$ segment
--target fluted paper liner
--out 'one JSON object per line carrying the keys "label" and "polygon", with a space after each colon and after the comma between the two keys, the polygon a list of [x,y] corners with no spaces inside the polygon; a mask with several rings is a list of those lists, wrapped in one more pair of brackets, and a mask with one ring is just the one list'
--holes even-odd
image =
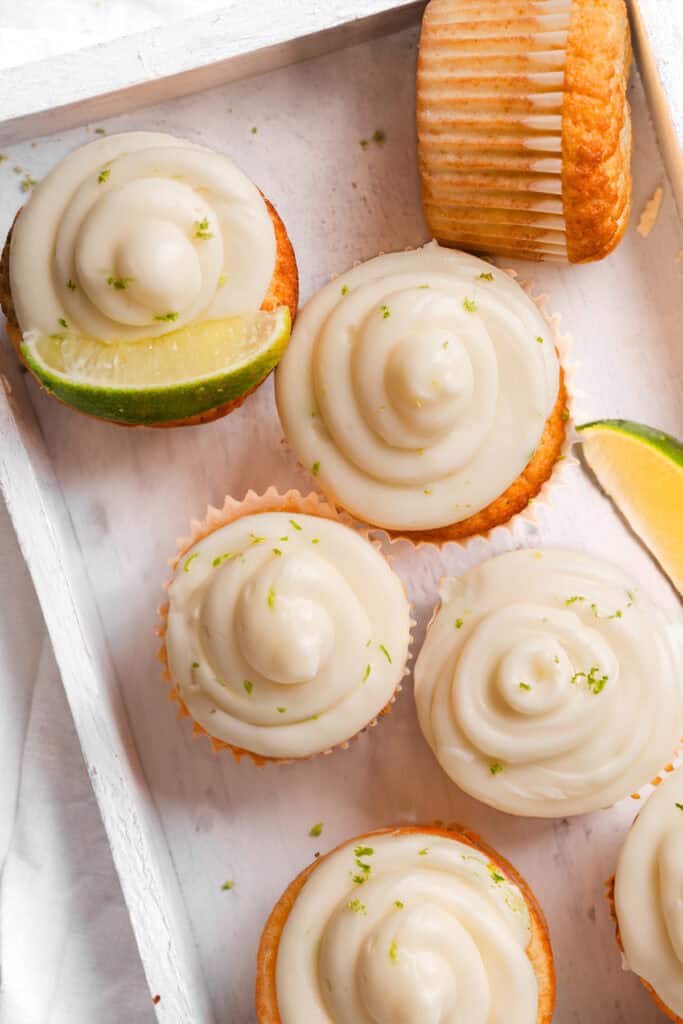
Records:
{"label": "fluted paper liner", "polygon": [[[361,535],[381,554],[381,545],[369,537],[368,531],[356,528],[348,515],[341,511],[319,494],[312,492],[304,496],[294,488],[281,495],[273,486],[260,495],[250,489],[240,502],[228,495],[220,509],[209,506],[204,520],[192,520],[189,536],[177,539],[177,553],[168,562],[174,573],[182,557],[198,542],[222,527],[245,516],[269,512],[282,512],[317,516],[335,521]],[[380,718],[388,714],[402,687],[399,682],[390,700],[380,712],[358,733],[332,748],[321,750],[316,754],[298,758],[272,758],[238,747],[211,735],[203,726],[193,719],[193,735],[207,737],[214,752],[230,750],[237,763],[245,756],[260,767],[270,763],[290,763],[332,753],[335,749],[345,749],[363,732],[376,726]],[[162,680],[169,686],[168,698],[178,705],[178,719],[192,716],[173,681],[169,667],[165,638],[167,632],[169,603],[165,602],[159,609],[161,624],[156,631],[163,641],[157,657],[163,664]],[[410,649],[415,622],[411,615],[408,651],[403,676],[409,675]],[[164,582],[164,589],[168,590],[172,580]]]}

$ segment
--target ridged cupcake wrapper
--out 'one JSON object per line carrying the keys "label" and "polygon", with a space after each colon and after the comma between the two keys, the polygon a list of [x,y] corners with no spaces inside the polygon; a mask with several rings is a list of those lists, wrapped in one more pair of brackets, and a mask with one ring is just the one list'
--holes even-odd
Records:
{"label": "ridged cupcake wrapper", "polygon": [[[333,520],[361,535],[391,564],[391,558],[382,553],[381,544],[370,537],[368,531],[358,527],[347,513],[337,508],[322,495],[312,492],[304,496],[294,488],[282,494],[273,486],[260,495],[250,489],[240,502],[228,495],[220,509],[209,506],[204,520],[192,520],[190,534],[177,540],[177,552],[167,563],[174,572],[183,556],[198,542],[222,527],[245,516],[268,512],[285,512],[293,514],[306,514]],[[178,705],[177,719],[191,718],[193,723],[193,735],[207,737],[215,754],[229,749],[237,763],[245,756],[260,768],[268,764],[288,764],[330,754],[337,749],[345,750],[365,731],[375,727],[381,718],[391,713],[392,706],[402,689],[402,680],[398,683],[391,698],[381,711],[358,732],[341,743],[308,756],[293,758],[271,758],[236,746],[213,736],[195,720],[181,696],[170,672],[166,644],[169,605],[166,601],[158,610],[161,621],[155,632],[163,642],[156,656],[163,666],[162,681],[169,686],[168,699]],[[402,679],[409,675],[412,656],[411,650],[416,623],[411,614],[408,653]],[[167,592],[172,580],[164,582],[163,588]]]}
{"label": "ridged cupcake wrapper", "polygon": [[487,0],[431,0],[423,23],[418,66],[417,120],[423,204],[430,230],[440,241],[467,249],[517,258],[567,260],[567,244],[562,191],[562,116],[566,51],[572,4],[571,0],[532,0],[524,3]]}

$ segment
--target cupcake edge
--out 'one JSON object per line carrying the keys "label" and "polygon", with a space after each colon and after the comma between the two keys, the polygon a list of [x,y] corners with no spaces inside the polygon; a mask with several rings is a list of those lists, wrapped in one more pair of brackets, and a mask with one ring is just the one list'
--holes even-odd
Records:
{"label": "cupcake edge", "polygon": [[[168,563],[173,573],[188,550],[216,530],[245,516],[268,512],[281,512],[317,516],[334,521],[360,535],[379,552],[390,566],[390,559],[382,554],[380,544],[368,535],[368,531],[356,529],[351,518],[314,491],[303,496],[296,488],[282,494],[272,485],[261,496],[249,489],[240,502],[227,494],[223,506],[219,509],[209,505],[205,520],[191,520],[191,535],[177,539],[177,550]],[[168,621],[169,602],[167,601],[157,609],[162,622],[155,631],[162,643],[156,657],[163,664],[162,681],[169,686],[168,699],[178,704],[177,719],[192,718],[194,736],[207,736],[214,753],[229,749],[238,764],[245,756],[259,768],[269,764],[289,764],[331,754],[338,749],[346,750],[362,733],[376,726],[381,718],[391,713],[392,706],[402,689],[402,680],[410,673],[412,632],[416,624],[411,613],[409,621],[410,630],[407,656],[403,674],[387,704],[359,731],[339,744],[307,756],[288,758],[268,757],[234,745],[213,736],[193,718],[171,676],[165,640]],[[410,613],[411,609],[402,578],[395,573],[401,583]],[[162,585],[166,592],[172,582],[172,577]]]}
{"label": "cupcake edge", "polygon": [[538,1009],[537,1024],[551,1024],[556,990],[554,963],[549,929],[541,907],[532,889],[512,865],[494,849],[481,841],[477,834],[456,825],[446,828],[411,826],[384,827],[346,840],[305,867],[287,887],[273,907],[264,927],[258,947],[255,1003],[258,1024],[282,1024],[277,1004],[276,979],[277,956],[282,932],[299,893],[311,874],[321,862],[343,848],[381,835],[416,834],[433,835],[458,841],[486,854],[490,861],[520,890],[530,915],[531,927],[531,938],[526,951],[535,973],[538,985]]}
{"label": "cupcake edge", "polygon": [[[5,315],[7,334],[21,363],[29,372],[40,388],[48,393],[50,397],[73,411],[92,419],[128,428],[147,427],[151,429],[164,429],[176,427],[198,425],[219,419],[241,406],[248,397],[262,385],[273,369],[245,393],[225,403],[185,419],[151,424],[130,423],[107,419],[84,412],[47,390],[32,372],[21,351],[22,333],[18,323],[11,292],[10,277],[11,240],[14,227],[22,211],[20,207],[8,232],[0,258],[0,307]],[[260,308],[265,311],[273,311],[282,305],[289,308],[292,326],[297,314],[299,291],[298,270],[293,247],[285,226],[275,207],[264,194],[260,192],[273,226],[276,245],[276,257],[270,284]]]}

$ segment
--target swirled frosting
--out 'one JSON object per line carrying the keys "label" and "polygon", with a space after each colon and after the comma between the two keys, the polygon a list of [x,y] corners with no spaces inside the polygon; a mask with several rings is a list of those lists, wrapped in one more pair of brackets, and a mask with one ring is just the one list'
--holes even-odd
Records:
{"label": "swirled frosting", "polygon": [[630,830],[620,853],[616,874],[614,895],[620,935],[627,966],[650,984],[664,1004],[678,1016],[683,1018],[683,769],[679,769],[664,780],[649,799]]}
{"label": "swirled frosting", "polygon": [[135,131],[101,138],[69,154],[39,183],[14,226],[11,250],[11,289],[18,322],[23,332],[34,331],[50,336],[67,330],[105,342],[131,341],[160,335],[196,321],[225,318],[259,310],[275,268],[275,236],[269,213],[258,190],[226,156],[166,134]]}
{"label": "swirled frosting", "polygon": [[421,729],[444,770],[466,792],[499,809],[518,815],[558,817],[604,808],[627,796],[651,779],[673,753],[682,734],[683,631],[681,625],[654,607],[620,569],[586,555],[562,550],[522,550],[497,557],[440,586],[442,603],[430,627],[415,668],[415,696]]}
{"label": "swirled frosting", "polygon": [[532,933],[527,904],[519,888],[484,853],[460,841],[427,833],[373,834],[335,850],[313,870],[298,895],[281,934],[276,967],[277,1004],[282,1024],[471,1024],[537,1024],[538,991],[535,973],[527,953]]}
{"label": "swirled frosting", "polygon": [[209,534],[182,557],[170,586],[166,645],[171,675],[192,716],[214,737],[262,756],[284,758],[308,757],[349,739],[376,717],[390,700],[404,672],[408,652],[410,628],[409,608],[400,581],[376,549],[350,528],[324,517],[273,512],[244,516]]}
{"label": "swirled frosting", "polygon": [[384,255],[357,266],[321,289],[302,309],[276,377],[277,404],[286,437],[302,463],[314,472],[323,490],[364,520],[387,528],[424,529],[464,520],[496,499],[515,479],[533,456],[558,395],[559,367],[549,328],[536,305],[510,277],[475,257],[430,244],[419,250]]}

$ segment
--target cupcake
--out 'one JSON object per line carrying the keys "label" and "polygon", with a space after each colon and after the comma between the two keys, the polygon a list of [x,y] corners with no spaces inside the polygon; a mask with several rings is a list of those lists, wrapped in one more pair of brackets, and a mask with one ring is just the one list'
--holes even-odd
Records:
{"label": "cupcake", "polygon": [[498,556],[440,585],[441,603],[431,623],[415,667],[415,697],[421,730],[443,769],[460,788],[485,803],[510,814],[557,818],[606,808],[647,784],[673,754],[683,733],[683,627],[652,604],[621,569],[584,554],[559,550],[520,550]]}
{"label": "cupcake", "polygon": [[181,543],[179,553],[173,560],[174,575],[168,586],[168,604],[162,610],[164,644],[161,653],[172,686],[171,695],[194,720],[196,732],[208,734],[215,749],[230,748],[238,758],[246,753],[257,763],[307,758],[343,746],[389,708],[406,669],[410,641],[411,615],[402,584],[376,546],[344,522],[331,507],[313,495],[303,497],[293,490],[281,496],[272,488],[261,497],[249,492],[242,503],[227,497],[222,510],[210,509],[204,524],[194,524],[193,538]]}
{"label": "cupcake", "polygon": [[276,373],[276,400],[285,436],[301,463],[311,471],[325,494],[362,521],[412,539],[443,542],[489,531],[525,508],[551,474],[564,445],[568,413],[564,377],[556,351],[557,331],[513,278],[479,259],[431,244],[420,249],[380,256],[357,266],[322,288],[300,312],[289,348]]}
{"label": "cupcake", "polygon": [[681,913],[681,894],[683,890],[683,768],[665,778],[648,800],[629,832],[620,853],[615,879],[610,884],[610,898],[617,923],[617,940],[623,952],[624,967],[635,972],[663,1011],[674,1021],[683,1023],[683,917]]}
{"label": "cupcake", "polygon": [[631,120],[626,88],[632,55],[625,0],[559,0],[552,2],[489,0],[476,4],[466,0],[431,0],[425,12],[420,42],[417,81],[417,124],[423,205],[430,231],[441,243],[510,257],[584,262],[605,257],[618,243],[626,230],[631,204]]}
{"label": "cupcake", "polygon": [[257,964],[256,1005],[258,1024],[395,1024],[399,1022],[462,1021],[471,1024],[551,1024],[555,986],[553,959],[548,930],[541,910],[531,890],[509,863],[469,833],[425,827],[401,827],[376,831],[346,842],[305,869],[288,887],[272,911],[261,938]]}
{"label": "cupcake", "polygon": [[299,295],[296,262],[284,225],[269,202],[227,156],[169,135],[145,131],[103,137],[69,154],[37,186],[10,231],[0,265],[0,301],[8,321],[8,333],[22,361],[51,395],[84,413],[126,425],[171,426],[203,422],[231,412],[270,373],[286,346]]}

